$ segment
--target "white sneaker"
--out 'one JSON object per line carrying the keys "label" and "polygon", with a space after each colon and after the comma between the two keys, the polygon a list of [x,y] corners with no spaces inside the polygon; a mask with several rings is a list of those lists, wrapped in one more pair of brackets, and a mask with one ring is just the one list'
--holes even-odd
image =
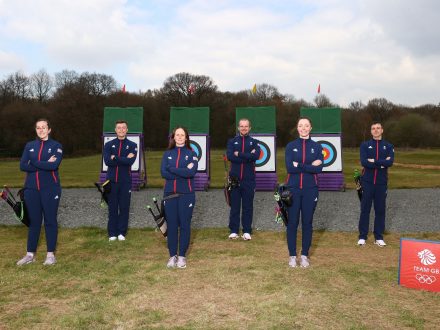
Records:
{"label": "white sneaker", "polygon": [[378,245],[380,247],[385,247],[387,244],[383,241],[385,240],[375,240],[375,243],[374,244]]}
{"label": "white sneaker", "polygon": [[305,268],[309,267],[310,263],[309,264],[309,260],[307,256],[301,255],[300,266],[304,268]]}
{"label": "white sneaker", "polygon": [[289,267],[295,268],[296,266],[297,268],[296,256],[290,256],[289,259]]}
{"label": "white sneaker", "polygon": [[177,259],[177,265],[176,263],[177,268],[186,268],[187,264],[186,266],[186,258],[182,256],[178,256]]}
{"label": "white sneaker", "polygon": [[366,244],[366,240],[364,239],[359,239],[357,244],[360,246],[365,246]]}
{"label": "white sneaker", "polygon": [[56,264],[56,259],[54,255],[50,256],[47,256],[45,262],[44,261],[43,265],[48,266],[50,266]]}
{"label": "white sneaker", "polygon": [[121,233],[120,235],[117,236],[119,237],[117,237],[119,241],[125,241],[126,240],[125,235],[124,237]]}
{"label": "white sneaker", "polygon": [[170,257],[167,264],[167,268],[175,268],[176,266],[177,260],[177,256],[174,256]]}
{"label": "white sneaker", "polygon": [[242,236],[243,240],[251,240],[252,238],[250,234],[248,233],[244,233]]}
{"label": "white sneaker", "polygon": [[236,239],[240,236],[236,233],[232,233],[227,237],[230,239]]}
{"label": "white sneaker", "polygon": [[117,239],[117,237],[115,236],[111,236],[110,238],[109,236],[109,241],[116,241]]}
{"label": "white sneaker", "polygon": [[27,254],[15,264],[18,266],[20,266],[28,264],[35,262],[34,255],[28,254]]}

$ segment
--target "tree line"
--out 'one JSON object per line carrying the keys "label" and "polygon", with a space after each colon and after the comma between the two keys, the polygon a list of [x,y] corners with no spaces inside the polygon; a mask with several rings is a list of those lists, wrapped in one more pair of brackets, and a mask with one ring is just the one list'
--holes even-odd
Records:
{"label": "tree line", "polygon": [[[11,74],[0,81],[0,157],[15,157],[20,156],[25,143],[35,137],[34,126],[35,120],[42,117],[50,119],[52,126],[52,136],[63,144],[66,155],[75,156],[100,152],[104,107],[135,107],[140,106],[144,108],[145,148],[150,149],[166,148],[171,106],[206,106],[210,108],[210,127],[211,145],[215,148],[225,148],[227,140],[235,134],[235,107],[275,106],[277,111],[277,146],[284,146],[296,136],[295,124],[300,112],[301,107],[330,107],[337,106],[324,94],[318,94],[311,103],[288,94],[281,94],[275,86],[266,83],[256,84],[256,91],[246,90],[235,92],[221,92],[209,76],[178,73],[166,79],[161,88],[133,93],[124,93],[119,83],[110,75],[86,72],[80,73],[70,70],[64,70],[51,76],[43,69],[29,76],[19,71]],[[346,108],[341,107],[343,143],[343,147],[358,147],[361,142],[370,137],[370,123],[377,120],[383,123],[385,131],[385,137],[397,147],[440,147],[440,105],[428,104],[416,107],[393,104],[384,98],[374,98],[366,104],[358,101],[353,102]]]}

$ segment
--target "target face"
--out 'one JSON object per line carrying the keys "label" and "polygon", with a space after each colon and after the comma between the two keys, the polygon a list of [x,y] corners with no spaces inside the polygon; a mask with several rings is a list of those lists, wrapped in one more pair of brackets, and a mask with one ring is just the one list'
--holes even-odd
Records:
{"label": "target face", "polygon": [[255,163],[255,165],[257,168],[266,165],[270,158],[271,154],[271,152],[267,144],[262,141],[261,140],[258,144],[260,148],[260,153],[259,158]]}
{"label": "target face", "polygon": [[341,143],[341,137],[339,136],[314,135],[311,138],[322,146],[324,163],[323,164],[323,172],[338,171],[342,171]]}
{"label": "target face", "polygon": [[[140,149],[140,136],[138,135],[129,135],[127,134],[126,138],[131,141],[136,143],[138,148],[138,150],[135,161],[131,167],[131,172],[137,172],[139,171],[140,163],[140,155],[139,157],[140,152],[142,152]],[[105,133],[107,134],[104,134],[102,150],[104,151],[104,145],[111,140],[117,137],[116,134],[109,133],[111,134]],[[107,166],[104,161],[103,156],[102,159],[102,172],[107,172],[108,167]]]}
{"label": "target face", "polygon": [[205,172],[207,168],[207,157],[206,159],[207,151],[207,136],[205,135],[190,135],[189,138],[190,145],[193,151],[195,152],[198,159],[198,168],[197,172]]}
{"label": "target face", "polygon": [[335,162],[337,157],[337,153],[336,149],[334,145],[327,141],[317,141],[322,147],[323,149],[322,154],[323,152],[323,156],[324,162],[323,167],[327,167],[331,165]]}
{"label": "target face", "polygon": [[199,144],[196,142],[192,140],[190,140],[190,146],[194,152],[195,152],[198,159],[199,162],[202,156],[203,152]]}
{"label": "target face", "polygon": [[257,140],[260,147],[260,154],[258,159],[255,164],[255,168],[256,172],[276,172],[275,155],[275,136],[268,136],[252,135],[253,138]]}

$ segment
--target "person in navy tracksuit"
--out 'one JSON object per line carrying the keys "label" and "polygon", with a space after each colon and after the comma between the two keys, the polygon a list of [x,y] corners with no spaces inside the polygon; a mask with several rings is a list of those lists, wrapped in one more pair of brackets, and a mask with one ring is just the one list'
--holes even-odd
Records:
{"label": "person in navy tracksuit", "polygon": [[385,215],[387,191],[388,173],[388,168],[393,165],[394,157],[394,148],[392,144],[382,139],[383,131],[381,123],[376,122],[371,125],[371,131],[372,139],[368,141],[363,142],[360,147],[360,160],[363,167],[363,173],[361,179],[363,193],[361,201],[361,210],[359,224],[359,236],[358,245],[365,246],[369,229],[369,220],[372,203],[374,203],[375,216],[374,227],[375,244],[381,247],[387,246],[383,239],[383,235],[385,228]]}
{"label": "person in navy tracksuit", "polygon": [[111,188],[108,198],[108,229],[109,241],[119,240],[124,242],[128,228],[129,213],[131,194],[131,186],[132,182],[131,175],[131,167],[135,161],[138,150],[136,143],[127,139],[128,125],[126,121],[118,120],[115,125],[116,138],[106,143],[104,147],[104,161],[108,168],[107,174],[106,178],[111,182]]}
{"label": "person in navy tracksuit", "polygon": [[317,174],[322,172],[323,164],[322,146],[310,138],[310,132],[312,128],[312,124],[309,118],[301,117],[297,124],[298,138],[287,145],[285,151],[285,160],[288,176],[286,181],[292,194],[292,204],[288,209],[287,241],[289,253],[289,267],[297,267],[296,249],[297,235],[300,214],[301,212],[302,236],[302,244],[301,257],[299,261],[301,267],[309,267],[309,262],[308,255],[312,240],[313,224],[313,216],[318,200],[318,183]]}
{"label": "person in navy tracksuit", "polygon": [[235,239],[239,237],[240,221],[240,209],[242,209],[241,219],[243,232],[242,239],[251,241],[253,212],[253,202],[256,184],[255,179],[255,162],[259,159],[260,153],[259,141],[249,136],[251,125],[250,121],[243,117],[239,122],[238,128],[239,134],[227,142],[227,157],[231,164],[229,177],[239,182],[239,186],[232,188],[230,202],[231,209],[230,210],[229,226],[230,232],[229,239]]}
{"label": "person in navy tracksuit", "polygon": [[27,244],[27,254],[16,264],[20,266],[34,262],[43,219],[45,228],[47,247],[47,254],[44,265],[53,265],[57,262],[54,253],[56,249],[58,228],[57,219],[58,208],[61,195],[61,189],[58,169],[62,159],[63,153],[62,147],[60,143],[50,138],[51,128],[48,119],[38,119],[35,126],[38,139],[26,143],[20,162],[20,170],[26,172],[26,177],[24,189],[24,198],[26,209],[28,213],[30,221]]}
{"label": "person in navy tracksuit", "polygon": [[198,166],[198,159],[196,153],[191,149],[189,141],[189,135],[186,128],[178,126],[173,131],[168,148],[164,153],[161,164],[161,176],[165,179],[164,196],[165,216],[167,223],[167,243],[170,257],[167,264],[167,268],[186,268],[187,263],[186,258],[186,253],[190,243],[191,225],[192,216],[195,204],[194,179]]}

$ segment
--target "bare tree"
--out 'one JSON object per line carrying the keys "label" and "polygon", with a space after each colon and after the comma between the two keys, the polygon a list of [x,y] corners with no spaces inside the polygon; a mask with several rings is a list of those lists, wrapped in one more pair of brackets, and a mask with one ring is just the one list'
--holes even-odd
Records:
{"label": "bare tree", "polygon": [[355,102],[351,102],[349,106],[349,109],[355,111],[360,111],[364,109],[365,107],[365,105],[360,101],[353,101]]}
{"label": "bare tree", "polygon": [[53,84],[53,80],[51,76],[43,69],[41,70],[31,76],[31,88],[33,96],[37,98],[40,103],[47,101],[49,97]]}
{"label": "bare tree", "polygon": [[384,98],[376,98],[369,101],[367,107],[366,105],[366,110],[370,115],[373,120],[376,121],[383,123],[388,119],[391,114],[391,110],[393,109],[394,105],[390,102]]}
{"label": "bare tree", "polygon": [[6,79],[3,85],[3,90],[10,95],[12,99],[19,99],[23,100],[31,97],[32,95],[30,78],[26,76],[23,72],[18,71],[13,74],[10,74]]}
{"label": "bare tree", "polygon": [[89,95],[98,96],[108,95],[116,90],[117,86],[117,82],[112,76],[103,74],[85,72],[80,75],[78,83],[80,88],[86,91]]}
{"label": "bare tree", "polygon": [[56,73],[55,74],[55,86],[57,90],[60,90],[66,87],[71,87],[75,85],[78,81],[79,79],[79,75],[76,71],[72,70],[63,70],[63,71]]}
{"label": "bare tree", "polygon": [[200,104],[202,98],[217,91],[217,87],[210,77],[202,75],[192,75],[191,73],[179,73],[166,79],[163,86],[159,92],[171,103],[175,105],[185,105],[192,106],[195,100],[199,102],[196,103]]}
{"label": "bare tree", "polygon": [[256,91],[253,95],[255,99],[259,102],[263,103],[269,101],[269,100],[273,100],[277,98],[281,98],[283,97],[275,86],[265,83],[261,84],[256,85]]}
{"label": "bare tree", "polygon": [[331,107],[335,106],[331,103],[331,102],[329,98],[324,94],[319,94],[314,98],[314,102],[318,108]]}

